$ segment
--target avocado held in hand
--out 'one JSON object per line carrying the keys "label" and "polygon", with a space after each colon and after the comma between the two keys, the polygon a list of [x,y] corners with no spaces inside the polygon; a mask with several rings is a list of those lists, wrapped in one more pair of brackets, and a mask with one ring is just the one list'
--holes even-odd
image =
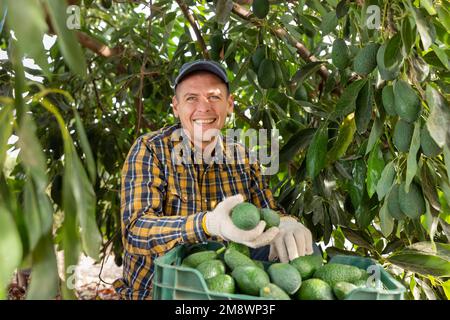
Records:
{"label": "avocado held in hand", "polygon": [[246,230],[251,230],[257,226],[261,219],[266,222],[266,229],[279,225],[280,221],[280,216],[277,212],[269,208],[258,209],[257,207],[252,204],[247,202],[243,202],[234,207],[231,216],[234,225],[241,229]]}
{"label": "avocado held in hand", "polygon": [[231,218],[235,226],[241,229],[245,230],[249,230],[253,229],[257,226],[261,219],[260,211],[257,207],[252,204],[247,202],[243,202],[235,206],[232,211]]}

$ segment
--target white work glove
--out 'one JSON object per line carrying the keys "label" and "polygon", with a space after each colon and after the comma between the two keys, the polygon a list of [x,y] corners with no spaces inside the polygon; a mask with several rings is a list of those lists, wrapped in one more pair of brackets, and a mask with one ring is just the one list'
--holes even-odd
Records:
{"label": "white work glove", "polygon": [[227,241],[237,242],[245,245],[251,248],[256,248],[268,245],[275,237],[279,231],[279,227],[273,227],[264,232],[264,229],[266,225],[266,221],[260,221],[254,229],[246,230],[241,229],[235,226],[231,219],[230,214],[233,208],[244,200],[242,195],[239,194],[234,196],[228,197],[218,204],[214,210],[206,213],[205,218],[206,231],[212,236],[217,236],[222,238]]}
{"label": "white work glove", "polygon": [[292,217],[281,217],[279,227],[280,230],[278,234],[270,244],[269,260],[273,261],[279,258],[280,262],[288,262],[300,256],[308,255],[313,253],[311,232],[302,224]]}

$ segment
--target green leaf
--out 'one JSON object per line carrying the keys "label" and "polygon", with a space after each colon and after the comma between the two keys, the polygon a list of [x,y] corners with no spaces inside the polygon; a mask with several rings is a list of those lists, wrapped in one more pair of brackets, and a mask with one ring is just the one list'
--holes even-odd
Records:
{"label": "green leaf", "polygon": [[307,173],[310,178],[316,177],[321,170],[325,167],[326,163],[327,148],[328,138],[328,132],[326,124],[320,127],[316,132],[309,146],[306,157],[306,165]]}
{"label": "green leaf", "polygon": [[379,180],[377,184],[376,190],[378,197],[379,202],[383,199],[390,189],[394,181],[395,171],[394,165],[394,161],[390,161],[384,168],[381,174],[380,180]]}
{"label": "green leaf", "polygon": [[446,68],[450,71],[449,60],[445,51],[437,46],[437,45],[434,44],[430,47],[432,48],[436,55],[445,67]]}
{"label": "green leaf", "polygon": [[322,32],[322,36],[324,36],[335,31],[338,24],[338,19],[335,12],[331,11],[333,12],[329,12],[323,17],[320,28]]}
{"label": "green leaf", "polygon": [[48,234],[40,239],[32,255],[32,266],[31,281],[26,298],[29,300],[42,300],[55,299],[58,291],[59,279],[55,252],[51,234]]}
{"label": "green leaf", "polygon": [[359,134],[363,134],[367,131],[367,127],[372,117],[373,94],[372,89],[371,81],[369,79],[359,92],[356,102],[355,101],[356,107],[355,117],[356,119],[356,127]]}
{"label": "green leaf", "polygon": [[382,234],[386,237],[387,237],[392,233],[394,225],[394,220],[390,214],[388,210],[387,201],[384,201],[383,206],[381,207],[379,215],[380,219],[380,225]]}
{"label": "green leaf", "polygon": [[356,107],[356,100],[358,96],[359,92],[366,83],[368,79],[361,79],[352,83],[347,87],[345,89],[339,100],[336,102],[335,112],[337,116],[345,116],[354,111]]}
{"label": "green leaf", "polygon": [[416,29],[413,29],[409,17],[405,17],[402,21],[401,30],[401,39],[403,43],[403,47],[405,51],[405,55],[408,56],[410,53],[413,46],[415,42],[416,36]]}
{"label": "green leaf", "polygon": [[324,62],[322,61],[315,61],[317,62],[312,62],[308,63],[300,68],[295,74],[290,82],[294,82],[300,84],[312,74],[318,70]]}
{"label": "green leaf", "polygon": [[426,99],[429,106],[430,106],[431,112],[428,119],[426,123],[428,129],[431,136],[438,146],[442,148],[445,145],[450,143],[448,139],[450,127],[450,108],[448,103],[444,97],[435,89],[430,85],[428,84],[426,88]]}
{"label": "green leaf", "polygon": [[450,149],[448,145],[445,145],[443,149],[445,165],[447,172],[447,177],[450,184]]}
{"label": "green leaf", "polygon": [[407,161],[407,167],[405,185],[405,191],[409,193],[409,187],[417,171],[417,153],[420,147],[420,121],[416,121],[409,151]]}
{"label": "green leaf", "polygon": [[81,229],[81,236],[83,248],[87,254],[95,260],[97,260],[102,239],[97,227],[95,216],[96,204],[96,199],[94,191],[79,158],[74,150],[65,153],[67,161],[66,168],[64,176],[64,180],[69,179],[72,195],[76,204],[77,216]]}
{"label": "green leaf", "polygon": [[421,167],[420,174],[421,185],[423,192],[429,203],[433,212],[437,214],[442,210],[441,205],[439,201],[439,197],[436,188],[436,173],[429,168],[430,164],[426,163]]}
{"label": "green leaf", "polygon": [[385,165],[382,152],[379,143],[376,143],[375,147],[374,147],[369,156],[368,162],[367,175],[366,183],[367,185],[367,192],[370,198],[372,197],[376,190],[376,187],[380,178]]}
{"label": "green leaf", "polygon": [[6,158],[8,147],[8,140],[12,134],[13,120],[13,112],[12,114],[13,107],[12,105],[8,105],[0,110],[0,124],[1,122],[0,131],[0,171],[2,171],[4,162]]}
{"label": "green leaf", "polygon": [[433,1],[429,0],[420,0],[420,3],[421,7],[425,8],[430,15],[435,15],[436,13],[436,11],[434,7]]}
{"label": "green leaf", "polygon": [[[78,259],[80,252],[80,238],[76,219],[77,213],[77,207],[76,202],[71,191],[71,173],[67,172],[70,168],[66,167],[63,183],[63,204],[65,215],[64,223],[62,229],[62,241],[64,249],[64,254],[65,276],[67,280],[71,276],[69,267],[77,264]],[[73,289],[68,286],[69,282],[66,281],[62,291],[64,299],[74,299],[75,295]]]}
{"label": "green leaf", "polygon": [[15,36],[18,40],[17,44],[22,54],[26,54],[35,60],[36,64],[40,66],[45,73],[49,76],[49,67],[43,44],[43,38],[44,34],[47,30],[47,25],[45,21],[45,16],[40,1],[36,0],[6,0],[7,6],[8,8],[7,21],[9,27],[14,30]]}
{"label": "green leaf", "polygon": [[366,173],[366,165],[362,159],[354,160],[352,171],[352,175],[353,179],[348,183],[350,184],[349,189],[350,198],[353,206],[355,209],[359,207],[362,201],[365,187]]}
{"label": "green leaf", "polygon": [[376,117],[371,130],[370,133],[365,154],[366,155],[370,152],[375,144],[383,133],[383,122],[377,117]]}
{"label": "green leaf", "polygon": [[19,136],[18,144],[21,150],[19,156],[25,166],[30,172],[36,185],[36,189],[39,192],[44,192],[48,183],[46,171],[47,171],[45,157],[42,150],[42,147],[36,135],[36,126],[34,121],[29,114],[25,114],[18,131],[18,138]]}
{"label": "green leaf", "polygon": [[86,158],[86,162],[91,183],[95,185],[96,177],[97,176],[96,172],[96,168],[94,159],[89,143],[88,139],[86,134],[80,117],[76,109],[74,109],[75,119],[76,126],[78,135],[80,140],[80,144]]}
{"label": "green leaf", "polygon": [[82,77],[86,77],[86,63],[84,58],[84,54],[76,37],[73,31],[68,29],[67,24],[67,12],[66,14],[67,6],[66,1],[56,0],[47,0],[48,7],[52,24],[58,36],[58,44],[66,62],[72,71]]}
{"label": "green leaf", "polygon": [[15,223],[10,212],[0,202],[0,299],[7,299],[5,289],[10,282],[14,271],[20,264],[22,257],[22,243]]}
{"label": "green leaf", "polygon": [[437,277],[446,277],[450,276],[450,245],[441,243],[435,243],[435,248],[431,242],[419,242],[391,255],[387,260],[409,271],[416,272],[425,275],[431,275]]}
{"label": "green leaf", "polygon": [[341,226],[341,229],[347,239],[352,243],[361,247],[371,250],[373,249],[372,241],[371,240],[364,232],[359,230],[355,230]]}
{"label": "green leaf", "polygon": [[450,30],[450,14],[448,10],[442,5],[441,5],[437,7],[437,12],[439,19],[439,20],[442,24],[447,30]]}
{"label": "green leaf", "polygon": [[37,244],[42,234],[39,208],[34,188],[30,178],[25,182],[24,195],[24,219],[27,227],[29,242],[29,246],[30,250],[33,250]]}
{"label": "green leaf", "polygon": [[445,293],[447,300],[450,300],[450,280],[448,280],[442,283],[442,287]]}
{"label": "green leaf", "polygon": [[388,40],[385,51],[384,56],[384,62],[385,68],[389,69],[390,68],[395,66],[398,62],[398,58],[401,54],[402,42],[402,38],[400,33],[396,33],[392,38]]}
{"label": "green leaf", "polygon": [[419,9],[414,9],[413,12],[415,19],[417,27],[424,49],[424,50],[428,50],[430,46],[434,43],[435,37],[435,31],[434,27],[430,21],[425,19],[425,18],[422,13]]}
{"label": "green leaf", "polygon": [[344,120],[339,129],[339,132],[336,140],[332,147],[328,153],[327,158],[327,163],[332,163],[341,158],[346,152],[353,140],[354,134],[356,130],[355,120],[353,116],[347,116]]}
{"label": "green leaf", "polygon": [[302,149],[306,148],[310,142],[316,130],[310,128],[302,129],[293,135],[283,147],[280,151],[280,162],[283,163],[294,159],[295,155]]}

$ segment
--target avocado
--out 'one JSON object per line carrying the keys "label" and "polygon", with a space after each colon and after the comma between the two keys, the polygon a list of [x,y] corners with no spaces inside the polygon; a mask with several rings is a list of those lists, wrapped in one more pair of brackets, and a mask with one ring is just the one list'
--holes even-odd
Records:
{"label": "avocado", "polygon": [[295,295],[296,299],[301,300],[336,300],[333,294],[332,287],[328,283],[320,279],[314,278],[313,279],[309,279],[305,281]]}
{"label": "avocado", "polygon": [[217,258],[217,254],[216,252],[211,250],[206,250],[208,251],[203,251],[194,253],[187,256],[182,262],[182,264],[195,268],[204,261],[216,259]]}
{"label": "avocado", "polygon": [[263,59],[258,69],[258,81],[260,85],[262,88],[267,89],[272,88],[276,80],[276,75],[274,67],[273,61],[269,59]]}
{"label": "avocado", "polygon": [[245,230],[249,230],[253,229],[257,226],[261,219],[260,212],[258,208],[252,204],[247,202],[244,202],[239,204],[234,207],[231,214],[231,218],[235,226],[241,229]]}
{"label": "avocado", "polygon": [[261,297],[278,300],[291,300],[291,299],[288,294],[279,287],[273,283],[269,283],[269,284],[260,289],[260,297]]}
{"label": "avocado", "polygon": [[404,214],[412,219],[418,218],[425,213],[425,204],[422,192],[420,188],[416,183],[412,182],[409,188],[409,192],[405,192],[405,181],[399,187],[399,201],[400,207]]}
{"label": "avocado", "polygon": [[307,101],[308,99],[308,93],[304,85],[303,84],[299,84],[294,94],[294,99],[296,100],[303,101]]}
{"label": "avocado", "polygon": [[397,123],[394,130],[393,138],[393,142],[398,151],[404,152],[408,152],[410,148],[410,145],[414,129],[414,125],[410,123],[401,119],[397,122]]}
{"label": "avocado", "polygon": [[290,295],[295,293],[300,287],[302,282],[302,279],[297,269],[288,263],[273,263],[268,269],[268,273],[270,277],[272,283],[276,284],[278,286]]}
{"label": "avocado", "polygon": [[359,50],[354,60],[353,68],[355,72],[361,75],[367,75],[373,71],[377,65],[376,56],[379,48],[379,44],[375,43],[369,43],[364,47]]}
{"label": "avocado", "polygon": [[392,116],[396,116],[395,105],[394,94],[392,85],[386,85],[382,90],[382,102],[384,109],[388,115]]}
{"label": "avocado", "polygon": [[402,220],[406,217],[400,207],[399,200],[398,192],[400,184],[395,184],[392,188],[387,198],[388,211],[392,217],[398,220]]}
{"label": "avocado", "polygon": [[262,261],[258,260],[252,260],[256,266],[263,270],[265,270],[264,263]]}
{"label": "avocado", "polygon": [[428,129],[426,125],[425,124],[421,130],[421,133],[420,138],[422,153],[428,157],[434,157],[438,155],[442,152],[442,148],[439,147],[431,136]]}
{"label": "avocado", "polygon": [[262,45],[257,48],[252,56],[251,61],[253,69],[254,70],[257,72],[261,63],[266,57],[266,47],[263,45]]}
{"label": "avocado", "polygon": [[411,123],[415,121],[418,117],[420,113],[421,109],[421,105],[420,100],[414,89],[404,80],[395,81],[393,91],[394,92],[395,106],[396,113],[404,120]]}
{"label": "avocado", "polygon": [[353,290],[357,288],[357,286],[351,283],[347,282],[337,282],[333,288],[334,295],[340,300],[344,300]]}
{"label": "avocado", "polygon": [[274,70],[275,72],[275,80],[272,86],[272,88],[278,88],[283,82],[283,74],[280,65],[277,61],[272,61]]}
{"label": "avocado", "polygon": [[203,262],[199,264],[196,268],[203,276],[206,280],[214,277],[221,274],[225,274],[225,267],[224,263],[220,260],[212,259],[214,260],[208,260]]}
{"label": "avocado", "polygon": [[220,274],[216,276],[206,280],[206,284],[207,284],[209,290],[214,292],[218,292],[222,293],[231,294],[235,293],[235,282],[233,278],[229,275],[227,274]]}
{"label": "avocado", "polygon": [[331,55],[333,65],[334,65],[339,69],[343,70],[344,69],[349,65],[350,59],[350,53],[347,45],[343,39],[342,39],[337,38],[333,43]]}
{"label": "avocado", "polygon": [[254,261],[244,254],[236,250],[232,249],[227,249],[224,254],[224,260],[227,266],[232,270],[233,270],[239,266],[244,266],[246,265],[255,266],[255,265]]}
{"label": "avocado", "polygon": [[260,19],[264,19],[267,15],[269,12],[270,7],[269,4],[269,0],[253,0],[252,5],[252,10],[256,17],[257,17]]}
{"label": "avocado", "polygon": [[353,283],[361,278],[365,272],[361,269],[354,266],[336,263],[330,263],[323,266],[316,270],[313,277],[316,278],[321,279],[328,283],[332,288],[338,282],[344,281]]}
{"label": "avocado", "polygon": [[243,293],[251,295],[258,296],[261,288],[262,288],[270,283],[270,279],[266,272],[256,266],[245,265],[237,267],[232,271],[232,276],[235,280],[238,287]]}
{"label": "avocado", "polygon": [[243,244],[238,243],[234,242],[229,242],[227,248],[229,249],[233,249],[247,256],[248,257],[250,257],[250,251],[249,247],[248,247]]}
{"label": "avocado", "polygon": [[266,223],[266,229],[273,227],[278,227],[280,222],[280,215],[275,211],[269,208],[264,208],[260,210],[261,216],[261,217]]}
{"label": "avocado", "polygon": [[290,264],[296,268],[299,272],[301,276],[302,280],[306,280],[312,277],[315,271],[323,265],[323,260],[321,256],[317,254],[312,254],[314,255],[310,255],[298,257],[291,261],[290,260]]}

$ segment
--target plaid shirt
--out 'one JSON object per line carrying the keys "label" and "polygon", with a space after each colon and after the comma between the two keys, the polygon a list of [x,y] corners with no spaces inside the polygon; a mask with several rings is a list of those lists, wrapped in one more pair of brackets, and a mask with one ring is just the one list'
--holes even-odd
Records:
{"label": "plaid shirt", "polygon": [[[187,144],[173,141],[174,133],[182,131],[179,123],[139,137],[131,148],[122,170],[121,195],[122,239],[124,246],[123,278],[115,281],[114,286],[117,292],[125,299],[150,299],[150,288],[153,271],[153,260],[179,244],[202,242],[212,238],[207,236],[202,227],[202,219],[206,212],[214,209],[216,205],[226,197],[241,193],[246,200],[261,208],[267,207],[284,212],[276,203],[261,172],[258,164],[250,164],[249,155],[240,144],[219,139],[219,151],[213,154],[224,155],[224,163],[198,164],[193,161],[189,163],[176,163],[181,159],[173,150],[181,145],[186,146]],[[230,158],[226,156],[228,150],[236,150]],[[197,154],[192,153],[192,157],[184,159],[196,160]]]}

